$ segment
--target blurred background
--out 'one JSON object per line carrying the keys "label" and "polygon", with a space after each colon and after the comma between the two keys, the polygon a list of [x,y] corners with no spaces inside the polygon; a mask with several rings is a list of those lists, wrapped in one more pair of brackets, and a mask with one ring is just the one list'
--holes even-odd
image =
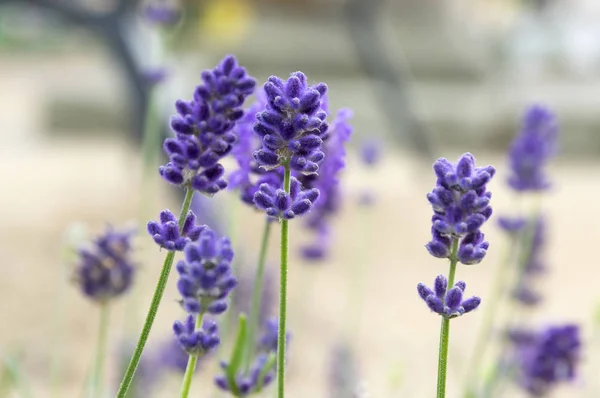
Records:
{"label": "blurred background", "polygon": [[[473,152],[481,165],[494,164],[499,172],[491,186],[495,214],[514,213],[514,197],[505,184],[508,145],[518,130],[525,106],[541,102],[556,113],[560,127],[560,155],[550,167],[554,189],[542,200],[550,229],[545,256],[549,269],[541,285],[545,301],[526,316],[534,325],[575,322],[584,327],[583,367],[576,383],[554,392],[559,397],[595,397],[600,395],[597,322],[599,272],[591,248],[600,240],[598,196],[600,165],[600,3],[594,0],[429,0],[205,0],[153,0],[180,12],[177,23],[157,22],[144,13],[146,2],[135,0],[0,0],[0,203],[2,267],[0,271],[0,351],[7,358],[5,367],[16,370],[1,380],[27,379],[29,393],[9,386],[0,392],[9,397],[80,397],[94,353],[97,325],[96,306],[82,298],[71,280],[74,259],[70,249],[109,225],[142,225],[138,246],[139,275],[134,299],[121,299],[111,314],[109,376],[111,390],[118,384],[120,347],[136,339],[164,257],[146,237],[143,225],[163,208],[179,209],[182,193],[162,181],[155,170],[163,161],[160,140],[145,142],[151,156],[143,162],[144,131],[150,124],[165,136],[176,98],[190,98],[202,72],[231,52],[261,85],[269,75],[284,76],[301,69],[311,81],[328,83],[330,111],[346,106],[354,110],[354,130],[343,180],[343,210],[334,222],[332,250],[326,259],[316,264],[294,255],[290,272],[290,328],[293,334],[289,370],[289,397],[378,398],[432,396],[435,390],[439,318],[431,314],[414,292],[417,282],[431,283],[436,275],[447,271],[445,262],[430,257],[423,246],[429,239],[431,209],[424,196],[435,183],[430,164],[440,156],[456,159],[462,152]],[[492,247],[482,265],[458,268],[458,277],[485,301],[477,312],[453,323],[450,357],[449,396],[458,398],[473,340],[486,308],[485,298],[507,242],[492,221],[484,227]],[[227,229],[240,253],[239,266],[253,267],[259,246],[261,216],[237,202],[236,194],[227,191],[204,203],[201,222],[210,219]],[[350,348],[356,364],[350,395],[332,393],[332,364],[340,345]],[[150,341],[152,346],[171,337],[171,322],[182,315],[172,277]],[[196,397],[219,397],[211,383],[217,357],[203,365],[193,388]],[[360,149],[368,140],[379,142],[381,161],[370,167],[360,160]],[[155,386],[147,396],[171,397],[178,388],[179,376],[174,375]],[[300,224],[291,226],[292,246],[311,240]],[[277,233],[270,249],[271,280],[277,281]],[[520,389],[509,385],[500,396],[519,397]],[[363,204],[368,193],[371,205]]]}

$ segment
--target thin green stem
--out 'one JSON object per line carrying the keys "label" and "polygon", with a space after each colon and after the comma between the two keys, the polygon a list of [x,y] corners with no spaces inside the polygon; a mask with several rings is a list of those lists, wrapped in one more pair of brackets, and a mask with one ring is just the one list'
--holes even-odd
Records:
{"label": "thin green stem", "polygon": [[92,376],[91,391],[91,397],[102,397],[104,380],[104,364],[106,356],[107,343],[109,320],[109,304],[106,302],[100,305],[100,314],[98,338],[94,369]]}
{"label": "thin green stem", "polygon": [[[195,371],[198,358],[197,354],[189,355],[188,361],[182,385],[180,397],[183,398],[187,398],[189,394],[190,389],[193,375]],[[195,326],[196,330],[201,329],[202,325],[203,314],[202,312],[197,315]]]}
{"label": "thin green stem", "polygon": [[[440,336],[438,364],[437,394],[437,398],[445,398],[446,394],[446,381],[447,369],[448,347],[450,328],[450,318],[442,317]],[[448,287],[451,288],[454,284],[455,275],[457,262],[458,239],[454,237],[450,257],[450,267],[448,281]]]}
{"label": "thin green stem", "polygon": [[[155,290],[139,339],[120,386],[117,396],[117,398],[124,398],[131,384],[148,338],[162,298],[169,276],[175,255],[175,251],[169,251],[165,259]],[[187,214],[191,205],[192,200],[194,193],[193,189],[187,187],[185,198],[179,218],[179,228],[182,228]]]}
{"label": "thin green stem", "polygon": [[247,339],[246,343],[247,351],[245,359],[245,368],[247,372],[254,356],[255,342],[255,338],[260,316],[260,308],[262,293],[263,278],[271,227],[272,222],[266,218],[263,231],[258,263],[254,282],[252,300]]}
{"label": "thin green stem", "polygon": [[[281,222],[281,235],[280,258],[280,294],[279,298],[280,302],[279,314],[278,335],[277,365],[278,381],[278,398],[284,398],[285,388],[284,389],[285,379],[285,362],[286,340],[286,319],[287,281],[288,259],[288,220],[283,219]],[[291,171],[288,163],[286,164],[284,174],[284,188],[286,193],[290,193],[290,183]]]}
{"label": "thin green stem", "polygon": [[476,382],[479,378],[475,376],[480,369],[488,347],[490,346],[489,341],[492,329],[498,317],[499,304],[503,301],[501,298],[503,290],[507,285],[508,276],[510,276],[510,265],[516,245],[516,241],[511,237],[510,241],[506,248],[503,258],[496,270],[493,279],[493,284],[489,298],[487,299],[488,307],[484,313],[482,323],[478,333],[476,342],[473,349],[472,354],[467,367],[467,376],[465,380],[465,386],[464,390],[465,396],[473,396]]}

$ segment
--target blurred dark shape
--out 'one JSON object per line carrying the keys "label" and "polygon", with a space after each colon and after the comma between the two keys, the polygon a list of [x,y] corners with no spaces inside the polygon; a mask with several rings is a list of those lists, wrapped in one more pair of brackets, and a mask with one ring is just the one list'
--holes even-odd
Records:
{"label": "blurred dark shape", "polygon": [[389,122],[391,131],[396,131],[405,135],[404,139],[408,141],[416,151],[429,157],[433,157],[432,143],[428,132],[411,111],[411,106],[407,88],[407,76],[406,71],[396,69],[383,46],[383,42],[377,32],[380,10],[383,0],[349,0],[345,10],[345,19],[351,38],[355,45],[358,58],[366,74],[374,81],[379,83],[375,88],[379,104]]}
{"label": "blurred dark shape", "polygon": [[42,11],[56,14],[71,25],[81,27],[89,30],[103,40],[113,53],[116,59],[127,78],[131,94],[132,114],[131,123],[136,139],[140,140],[143,133],[145,116],[148,106],[150,86],[141,67],[137,62],[133,54],[133,44],[127,40],[126,30],[134,16],[141,0],[115,0],[115,6],[108,12],[98,12],[76,5],[71,2],[56,0],[0,0],[0,8],[6,4],[14,4],[34,7]]}

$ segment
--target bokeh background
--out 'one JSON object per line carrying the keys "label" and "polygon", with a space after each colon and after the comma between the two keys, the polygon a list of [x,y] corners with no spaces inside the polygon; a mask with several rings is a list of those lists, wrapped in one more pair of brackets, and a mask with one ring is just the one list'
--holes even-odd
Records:
{"label": "bokeh background", "polygon": [[[428,255],[424,247],[429,238],[431,210],[424,196],[435,183],[430,164],[439,156],[455,159],[461,152],[473,152],[481,164],[494,164],[499,172],[491,186],[496,214],[514,214],[514,195],[506,186],[506,151],[527,105],[541,102],[556,112],[559,121],[561,154],[550,167],[554,188],[542,199],[550,230],[545,258],[550,269],[540,285],[546,299],[525,317],[532,325],[571,322],[582,324],[585,344],[581,373],[575,384],[556,391],[555,397],[596,397],[600,395],[598,334],[599,272],[595,246],[600,240],[598,195],[600,191],[600,3],[594,0],[428,0],[261,0],[170,0],[184,12],[183,22],[172,28],[160,28],[144,20],[142,0],[0,0],[0,254],[0,350],[5,361],[1,393],[9,397],[80,397],[93,358],[98,322],[97,307],[82,297],[72,281],[73,249],[109,224],[143,226],[137,243],[138,280],[130,298],[120,299],[111,312],[109,372],[106,382],[112,392],[120,379],[119,359],[138,334],[164,257],[144,234],[143,225],[163,208],[178,209],[182,193],[162,181],[155,170],[159,162],[160,141],[148,169],[143,167],[142,136],[149,119],[166,133],[176,98],[190,98],[202,70],[214,66],[224,55],[232,52],[261,84],[271,74],[284,77],[297,69],[329,85],[330,109],[353,108],[355,129],[343,178],[343,209],[335,223],[331,253],[322,263],[309,263],[296,254],[298,246],[312,238],[299,223],[291,226],[292,260],[290,271],[290,328],[293,334],[288,377],[290,398],[346,398],[331,391],[334,354],[341,344],[351,348],[356,369],[351,396],[363,398],[428,397],[435,392],[439,319],[421,303],[414,286],[447,271],[447,264]],[[486,308],[486,297],[507,243],[493,220],[484,227],[492,247],[481,265],[459,267],[458,275],[484,302],[477,312],[453,322],[448,383],[450,397],[459,397],[472,344]],[[199,220],[210,220],[230,233],[238,253],[239,274],[250,273],[255,264],[263,218],[238,202],[235,193],[227,192],[203,202]],[[150,348],[170,338],[172,320],[182,317],[172,277],[150,339]],[[194,397],[219,397],[211,382],[218,357],[204,362],[192,389]],[[360,161],[360,147],[368,140],[377,140],[382,150],[380,162],[370,168]],[[181,377],[172,373],[151,389],[152,397],[172,397]],[[273,234],[269,261],[270,285],[276,292],[278,235]],[[154,86],[147,78],[163,67],[167,78]],[[509,384],[499,396],[518,397],[523,393]],[[366,193],[373,199],[370,206],[360,204]],[[228,344],[216,356],[227,358]],[[12,388],[15,375],[22,381]]]}

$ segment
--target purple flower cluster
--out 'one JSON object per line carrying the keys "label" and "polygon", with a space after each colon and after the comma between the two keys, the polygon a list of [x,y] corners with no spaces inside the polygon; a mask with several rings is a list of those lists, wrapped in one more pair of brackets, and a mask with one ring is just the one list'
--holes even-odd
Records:
{"label": "purple flower cluster", "polygon": [[[278,336],[278,323],[277,319],[269,319],[265,324],[265,330],[258,342],[258,353],[252,364],[249,368],[247,372],[237,372],[235,379],[233,389],[226,376],[220,375],[215,378],[216,385],[225,391],[235,391],[239,392],[240,396],[245,396],[260,392],[265,387],[271,383],[275,377],[276,364],[275,359],[277,350]],[[222,362],[221,367],[226,373],[229,365],[227,362]],[[289,331],[286,335],[286,342],[289,342],[290,336]]]}
{"label": "purple flower cluster", "polygon": [[105,233],[96,239],[91,247],[80,249],[75,278],[83,293],[91,299],[98,302],[105,302],[123,294],[128,290],[132,283],[135,271],[131,254],[131,240],[133,233],[129,231],[117,231],[109,227]]}
{"label": "purple flower cluster", "polygon": [[305,258],[311,260],[320,260],[327,254],[329,238],[329,220],[339,211],[341,198],[339,176],[346,163],[346,153],[345,146],[351,136],[353,129],[349,122],[353,115],[352,110],[344,108],[338,111],[336,117],[331,124],[323,149],[325,158],[320,167],[318,174],[303,175],[297,176],[307,188],[319,189],[320,196],[306,222],[307,227],[316,232],[316,240],[311,244],[302,248],[302,253]]}
{"label": "purple flower cluster", "polygon": [[225,237],[218,239],[212,230],[204,229],[197,242],[188,244],[184,249],[185,259],[179,262],[176,267],[179,274],[177,286],[180,293],[183,298],[182,303],[187,312],[194,314],[203,313],[219,314],[227,310],[227,303],[225,299],[236,285],[237,281],[232,273],[231,264],[234,255],[229,240]]}
{"label": "purple flower cluster", "polygon": [[515,346],[517,359],[519,367],[518,378],[519,384],[533,396],[546,396],[558,383],[574,381],[580,358],[581,343],[580,328],[576,325],[568,324],[557,326],[551,326],[537,332],[523,331],[512,332],[511,338]]}
{"label": "purple flower cluster", "polygon": [[171,127],[175,133],[175,137],[166,139],[164,143],[164,148],[170,160],[168,164],[159,168],[160,175],[167,181],[176,185],[187,185],[207,195],[211,195],[225,188],[227,184],[223,177],[225,168],[218,162],[230,152],[237,139],[232,130],[236,122],[244,116],[242,106],[246,98],[254,92],[255,80],[247,75],[245,69],[237,65],[236,59],[232,56],[227,56],[211,71],[203,71],[202,76],[203,84],[198,86],[191,101],[178,100],[176,104],[177,114],[171,118]]}
{"label": "purple flower cluster", "polygon": [[486,185],[495,174],[495,170],[492,166],[480,167],[475,167],[475,158],[469,153],[465,153],[455,165],[443,158],[436,161],[433,167],[437,177],[436,187],[426,196],[434,211],[432,219],[432,233],[433,239],[426,246],[429,253],[438,258],[449,258],[451,254],[451,247],[454,240],[459,240],[457,259],[464,264],[478,264],[484,257],[489,245],[484,239],[484,235],[479,228],[488,220],[492,213],[492,209],[489,204],[492,192],[486,191]]}
{"label": "purple flower cluster", "polygon": [[448,289],[448,279],[443,275],[438,275],[435,280],[433,290],[422,283],[418,283],[417,290],[420,296],[431,310],[447,318],[454,318],[474,310],[480,305],[481,299],[475,296],[463,300],[463,296],[466,288],[466,283],[462,281],[456,282],[452,288]]}
{"label": "purple flower cluster", "polygon": [[326,120],[327,113],[323,108],[323,99],[328,87],[322,82],[313,86],[308,85],[306,76],[301,72],[296,72],[291,74],[290,78],[286,81],[274,76],[270,77],[264,86],[267,102],[265,110],[257,115],[257,122],[254,126],[254,131],[262,138],[262,147],[253,154],[259,165],[267,169],[276,168],[282,165],[286,165],[297,171],[308,174],[317,172],[319,165],[324,158],[321,147],[327,133],[328,127]]}
{"label": "purple flower cluster", "polygon": [[265,210],[267,216],[273,219],[284,219],[288,220],[308,213],[312,208],[314,203],[319,197],[319,190],[314,188],[303,190],[302,185],[296,178],[291,177],[290,186],[290,192],[286,194],[285,190],[275,188],[272,184],[264,183],[260,185],[259,189],[254,196],[254,203],[260,209]]}
{"label": "purple flower cluster", "polygon": [[[528,242],[523,242],[524,245],[527,244],[527,254],[523,264],[520,264],[520,273],[521,277],[513,293],[513,297],[520,303],[527,306],[533,306],[538,304],[542,298],[540,294],[535,291],[533,286],[538,276],[546,271],[546,267],[544,263],[543,254],[545,243],[546,224],[543,217],[538,217],[532,226],[533,230]],[[522,235],[527,233],[523,230]]]}
{"label": "purple flower cluster", "polygon": [[[269,355],[265,353],[259,353],[247,373],[239,372],[235,378],[235,388],[232,387],[225,376],[221,375],[215,377],[215,384],[224,391],[232,391],[232,389],[237,392],[236,396],[247,396],[261,391],[275,379],[275,353]],[[222,362],[221,367],[226,373],[228,365],[226,362]]]}
{"label": "purple flower cluster", "polygon": [[511,172],[507,183],[515,190],[520,192],[527,191],[543,191],[549,188],[550,184],[544,172],[544,168],[548,160],[557,153],[557,139],[558,131],[555,115],[547,109],[536,105],[528,109],[525,114],[522,128],[511,144],[509,152],[509,161]]}
{"label": "purple flower cluster", "polygon": [[175,321],[173,328],[175,335],[184,351],[191,355],[202,356],[219,345],[220,341],[218,334],[218,326],[213,320],[204,320],[200,329],[196,330],[195,326],[196,320],[194,315],[190,314],[183,323],[179,321]]}
{"label": "purple flower cluster", "polygon": [[168,210],[163,210],[160,214],[159,218],[160,222],[150,221],[147,226],[148,232],[159,246],[168,250],[182,251],[187,243],[197,241],[201,233],[206,227],[205,225],[199,226],[195,224],[196,220],[195,214],[190,211],[186,217],[184,224],[180,232],[177,219],[173,213]]}
{"label": "purple flower cluster", "polygon": [[156,25],[169,26],[175,25],[181,19],[181,11],[169,2],[165,2],[153,1],[145,6],[143,10],[143,17],[149,22]]}
{"label": "purple flower cluster", "polygon": [[380,141],[372,139],[364,141],[360,149],[360,157],[364,164],[371,167],[377,164],[381,158],[382,146]]}

